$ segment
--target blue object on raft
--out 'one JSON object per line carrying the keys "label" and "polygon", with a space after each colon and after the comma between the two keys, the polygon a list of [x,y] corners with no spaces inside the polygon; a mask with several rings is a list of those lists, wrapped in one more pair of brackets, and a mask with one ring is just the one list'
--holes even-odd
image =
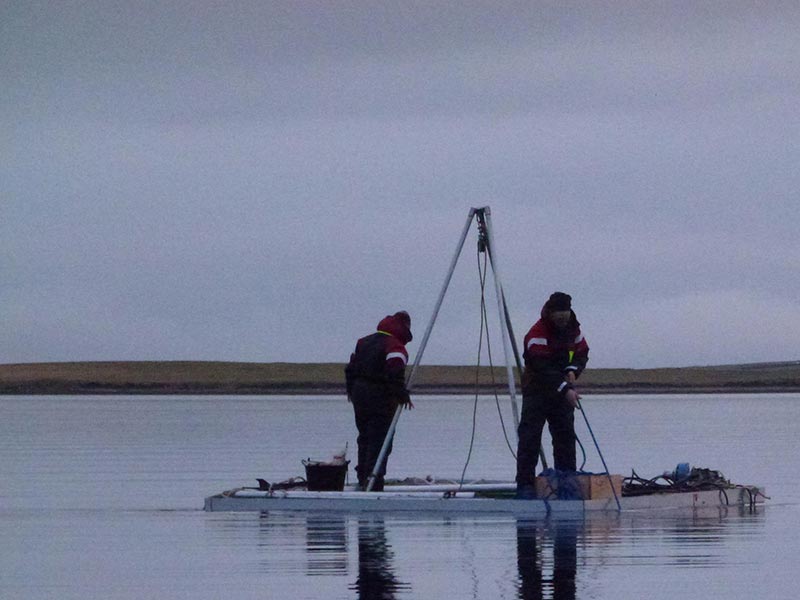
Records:
{"label": "blue object on raft", "polygon": [[690,463],[683,462],[678,464],[674,472],[674,480],[681,480],[687,478],[691,474],[691,470]]}

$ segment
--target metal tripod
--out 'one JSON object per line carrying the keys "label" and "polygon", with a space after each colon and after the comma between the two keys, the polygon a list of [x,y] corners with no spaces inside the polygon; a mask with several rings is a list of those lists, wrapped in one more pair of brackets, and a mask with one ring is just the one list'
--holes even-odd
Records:
{"label": "metal tripod", "polygon": [[[471,208],[431,317],[428,323],[412,368],[406,379],[406,388],[410,391],[413,385],[413,381],[455,269],[473,220],[477,221],[480,247],[488,252],[493,276],[500,320],[510,399],[513,414],[515,435],[518,435],[519,419],[519,411],[516,398],[516,389],[514,372],[510,357],[512,348],[517,368],[522,372],[522,366],[514,336],[500,278],[497,255],[491,221],[491,211],[489,207]],[[371,491],[379,471],[385,461],[388,448],[393,438],[403,407],[399,406],[395,413],[373,470],[369,477],[366,490]],[[540,447],[540,455],[544,468],[548,468],[544,454]]]}

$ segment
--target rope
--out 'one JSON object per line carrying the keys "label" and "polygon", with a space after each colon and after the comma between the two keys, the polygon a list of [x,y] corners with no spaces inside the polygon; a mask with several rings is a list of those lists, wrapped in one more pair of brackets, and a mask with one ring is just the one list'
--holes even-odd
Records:
{"label": "rope", "polygon": [[613,481],[611,479],[610,473],[605,460],[587,417],[580,400],[578,400],[578,408],[583,415],[586,424],[604,468],[616,502],[619,512],[622,512],[621,504],[616,490],[613,485]]}
{"label": "rope", "polygon": [[486,322],[486,342],[490,376],[493,393],[500,423],[506,445],[508,448],[513,459],[516,460],[516,454],[509,440],[500,405],[499,396],[497,392],[497,386],[494,375],[494,367],[493,363],[490,339],[488,332],[488,319],[485,300],[485,280],[487,271],[486,266],[486,256],[490,253],[486,252],[484,256],[484,269],[482,275],[480,272],[480,260],[478,260],[479,274],[482,278],[481,281],[481,301],[482,321]]}
{"label": "rope", "polygon": [[586,464],[587,459],[587,455],[584,447],[576,432],[575,436],[575,440],[580,448],[582,455],[582,462],[578,470],[579,472],[583,472]]}
{"label": "rope", "polygon": [[[481,316],[477,358],[475,374],[475,396],[473,405],[472,428],[468,453],[459,482],[459,490],[463,486],[466,473],[474,446],[477,423],[477,409],[479,394],[479,381],[482,347],[485,334],[491,384],[505,442],[512,456],[516,461],[516,456],[508,437],[500,405],[495,378],[488,324],[488,319],[485,296],[486,277],[488,272],[487,263],[487,252],[482,252],[479,245],[477,255],[478,276],[480,285],[480,316]],[[482,266],[480,258],[482,253],[484,257]]]}
{"label": "rope", "polygon": [[478,252],[478,269],[481,292],[481,318],[479,336],[477,360],[475,374],[475,396],[473,406],[472,425],[469,449],[459,482],[459,491],[461,490],[474,446],[475,437],[477,422],[477,410],[479,391],[479,380],[481,353],[483,338],[485,319],[485,298],[484,294],[485,286],[485,273],[486,275],[485,263],[483,273],[481,272],[480,257],[480,249]]}

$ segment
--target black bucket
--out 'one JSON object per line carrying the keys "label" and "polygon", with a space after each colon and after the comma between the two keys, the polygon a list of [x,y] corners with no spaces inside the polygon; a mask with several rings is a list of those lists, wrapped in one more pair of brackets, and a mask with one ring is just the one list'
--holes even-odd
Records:
{"label": "black bucket", "polygon": [[310,461],[302,461],[306,471],[307,489],[310,491],[343,491],[348,468],[349,460],[342,464],[335,464],[318,462]]}

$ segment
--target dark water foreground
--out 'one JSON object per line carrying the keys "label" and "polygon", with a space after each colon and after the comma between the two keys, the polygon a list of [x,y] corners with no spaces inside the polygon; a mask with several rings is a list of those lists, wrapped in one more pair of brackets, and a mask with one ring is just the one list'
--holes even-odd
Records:
{"label": "dark water foreground", "polygon": [[[653,476],[684,461],[719,470],[735,481],[765,485],[773,502],[756,513],[735,509],[656,515],[622,515],[571,521],[528,521],[505,517],[434,517],[427,515],[346,516],[288,513],[203,513],[203,496],[253,481],[258,475],[271,481],[302,474],[301,458],[325,458],[356,438],[349,406],[343,398],[253,397],[8,397],[0,399],[0,514],[0,598],[8,598],[492,598],[795,598],[794,571],[800,523],[798,448],[800,394],[772,396],[600,396],[584,404],[611,471]],[[389,471],[395,476],[457,476],[463,470],[471,438],[473,399],[466,397],[421,398],[415,411],[403,415]],[[493,398],[478,400],[475,443],[467,474],[473,477],[512,477],[513,467]],[[589,454],[586,469],[600,470],[599,461],[579,417],[579,433]],[[507,429],[512,419],[506,405],[500,405]]]}

